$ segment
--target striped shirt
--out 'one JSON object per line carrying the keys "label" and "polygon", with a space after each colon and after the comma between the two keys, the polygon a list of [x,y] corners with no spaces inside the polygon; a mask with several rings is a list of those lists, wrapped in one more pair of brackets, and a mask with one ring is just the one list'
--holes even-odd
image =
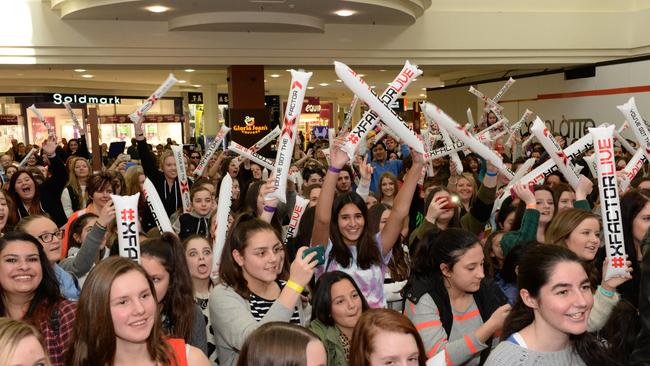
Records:
{"label": "striped shirt", "polygon": [[423,341],[428,358],[431,358],[440,352],[444,352],[448,366],[474,366],[479,364],[480,358],[480,352],[488,346],[476,338],[475,331],[484,323],[474,300],[463,312],[452,308],[453,322],[449,336],[442,325],[438,309],[430,295],[425,293],[420,299],[417,305],[407,300],[405,310],[405,314],[415,325]]}
{"label": "striped shirt", "polygon": [[[251,293],[249,300],[251,314],[256,321],[261,321],[264,317],[270,308],[276,300],[271,300],[265,299],[253,293]],[[290,322],[291,323],[300,325],[300,318],[299,313],[297,307],[295,307]],[[278,284],[282,290],[286,284],[286,281],[278,281]]]}

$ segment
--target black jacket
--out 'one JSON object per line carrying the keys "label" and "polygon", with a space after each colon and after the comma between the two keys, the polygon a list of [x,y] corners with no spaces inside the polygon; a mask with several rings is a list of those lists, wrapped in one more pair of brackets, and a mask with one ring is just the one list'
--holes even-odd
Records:
{"label": "black jacket", "polygon": [[[138,151],[141,158],[141,163],[146,177],[150,179],[159,195],[166,212],[170,217],[178,209],[183,207],[179,182],[177,177],[175,180],[173,186],[168,186],[164,174],[157,168],[156,159],[153,154],[149,149],[145,139],[137,141]],[[188,182],[190,187],[192,186],[192,182],[188,177]]]}
{"label": "black jacket", "polygon": [[[61,198],[62,192],[66,185],[68,178],[67,168],[58,156],[49,159],[49,172],[50,176],[38,187],[41,209],[42,212],[48,214],[58,227],[63,227],[67,222],[67,217],[63,209]],[[29,216],[29,214],[20,200],[16,200],[17,214],[19,220],[24,217]]]}
{"label": "black jacket", "polygon": [[[405,293],[405,298],[416,305],[424,294],[429,294],[434,301],[439,311],[441,323],[448,337],[451,333],[451,329],[453,324],[453,315],[449,295],[443,281],[441,276],[432,275],[424,278],[411,278],[404,289]],[[507,298],[496,284],[490,279],[486,278],[482,280],[479,290],[473,294],[474,299],[482,319],[484,323],[489,319],[496,309],[503,305],[507,304]],[[491,348],[487,347],[481,354],[481,364],[486,360]],[[488,340],[485,344],[489,344]]]}
{"label": "black jacket", "polygon": [[640,294],[638,306],[639,318],[641,329],[637,336],[634,349],[630,357],[629,366],[646,366],[650,365],[650,252],[646,251],[641,265],[640,281]]}

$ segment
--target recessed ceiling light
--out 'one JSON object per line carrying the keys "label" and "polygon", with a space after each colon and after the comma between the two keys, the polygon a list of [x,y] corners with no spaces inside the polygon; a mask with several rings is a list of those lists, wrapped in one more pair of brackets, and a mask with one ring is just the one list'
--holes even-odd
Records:
{"label": "recessed ceiling light", "polygon": [[270,77],[274,78],[278,78],[281,76],[278,74],[271,74]]}
{"label": "recessed ceiling light", "polygon": [[420,97],[426,97],[426,95],[424,94],[420,94]]}
{"label": "recessed ceiling light", "polygon": [[199,88],[203,85],[197,84],[193,84],[192,86],[196,88]]}
{"label": "recessed ceiling light", "polygon": [[284,71],[291,72],[291,69],[287,69]]}
{"label": "recessed ceiling light", "polygon": [[308,86],[307,90],[308,89],[311,90],[315,88],[312,86]]}
{"label": "recessed ceiling light", "polygon": [[78,73],[85,72],[86,72],[86,69],[74,69],[75,72],[80,72]]}
{"label": "recessed ceiling light", "polygon": [[267,79],[264,79],[265,84],[267,81]]}
{"label": "recessed ceiling light", "polygon": [[367,75],[363,74],[357,74],[357,76],[361,77],[365,77]]}
{"label": "recessed ceiling light", "polygon": [[87,74],[82,74],[84,75],[80,75],[84,78],[93,78],[94,76],[95,75]]}
{"label": "recessed ceiling light", "polygon": [[330,85],[327,83],[320,83],[319,85],[324,87]]}
{"label": "recessed ceiling light", "polygon": [[334,12],[334,14],[335,14],[342,17],[346,17],[354,15],[356,12],[352,10],[342,9]]}
{"label": "recessed ceiling light", "polygon": [[373,88],[373,89],[377,87],[374,85],[372,85],[371,88]]}
{"label": "recessed ceiling light", "polygon": [[153,5],[155,6],[150,6],[145,8],[147,11],[155,13],[162,13],[167,11],[171,9],[170,8],[165,6],[157,5]]}
{"label": "recessed ceiling light", "polygon": [[336,82],[340,83],[343,81],[340,79],[336,79]]}
{"label": "recessed ceiling light", "polygon": [[384,69],[381,69],[378,71],[382,72],[386,72],[388,70]]}
{"label": "recessed ceiling light", "polygon": [[421,90],[425,91],[428,89],[426,88],[421,88]]}
{"label": "recessed ceiling light", "polygon": [[414,81],[413,82],[417,81],[419,79],[416,78],[412,80]]}
{"label": "recessed ceiling light", "polygon": [[184,71],[190,73],[196,71],[194,69],[188,68],[189,69],[185,69]]}
{"label": "recessed ceiling light", "polygon": [[185,80],[177,80],[179,81],[177,82],[182,84],[188,82]]}

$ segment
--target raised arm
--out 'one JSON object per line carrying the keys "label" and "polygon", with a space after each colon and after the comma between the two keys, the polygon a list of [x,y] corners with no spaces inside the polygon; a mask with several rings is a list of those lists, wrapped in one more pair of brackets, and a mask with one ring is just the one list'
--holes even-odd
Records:
{"label": "raised arm", "polygon": [[156,166],[155,158],[153,154],[149,149],[144,135],[144,132],[141,121],[137,123],[134,123],[134,127],[136,135],[137,147],[138,153],[140,157],[143,169],[146,176],[154,176],[160,174]]}
{"label": "raised arm", "polygon": [[424,160],[421,154],[412,151],[413,163],[407,174],[403,185],[399,190],[397,195],[394,200],[394,205],[391,210],[391,212],[386,224],[381,232],[382,250],[383,257],[389,253],[396,242],[402,228],[403,221],[408,215],[410,206],[421,171],[424,166]]}
{"label": "raised arm", "polygon": [[61,194],[67,183],[68,177],[68,173],[65,165],[61,159],[56,154],[56,143],[53,138],[49,138],[43,145],[42,149],[44,154],[48,157],[49,163],[49,169],[50,175],[48,179],[42,184],[41,189],[50,194],[54,195],[53,200],[55,198],[60,199]]}
{"label": "raised arm", "polygon": [[338,177],[340,171],[349,159],[348,155],[340,149],[342,143],[342,139],[337,139],[332,145],[330,149],[330,161],[331,165],[326,174],[322,187],[318,202],[316,206],[314,224],[311,243],[313,245],[327,245],[329,238],[330,227],[332,206],[335,195],[335,189]]}

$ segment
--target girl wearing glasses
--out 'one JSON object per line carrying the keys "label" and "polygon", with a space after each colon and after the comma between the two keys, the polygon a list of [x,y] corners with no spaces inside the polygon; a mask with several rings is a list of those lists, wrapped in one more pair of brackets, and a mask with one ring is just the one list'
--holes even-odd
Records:
{"label": "girl wearing glasses", "polygon": [[47,352],[53,366],[64,365],[64,352],[69,342],[76,313],[76,302],[65,300],[61,297],[56,275],[49,261],[43,246],[32,236],[22,232],[10,232],[0,239],[0,316],[29,322],[37,328],[44,337]]}
{"label": "girl wearing glasses", "polygon": [[32,236],[40,243],[43,248],[47,258],[56,275],[62,295],[67,299],[76,300],[79,298],[79,289],[76,280],[72,274],[68,272],[58,263],[61,259],[61,243],[64,233],[63,229],[58,229],[55,223],[47,217],[42,215],[35,215],[24,218],[20,221],[15,230]]}

